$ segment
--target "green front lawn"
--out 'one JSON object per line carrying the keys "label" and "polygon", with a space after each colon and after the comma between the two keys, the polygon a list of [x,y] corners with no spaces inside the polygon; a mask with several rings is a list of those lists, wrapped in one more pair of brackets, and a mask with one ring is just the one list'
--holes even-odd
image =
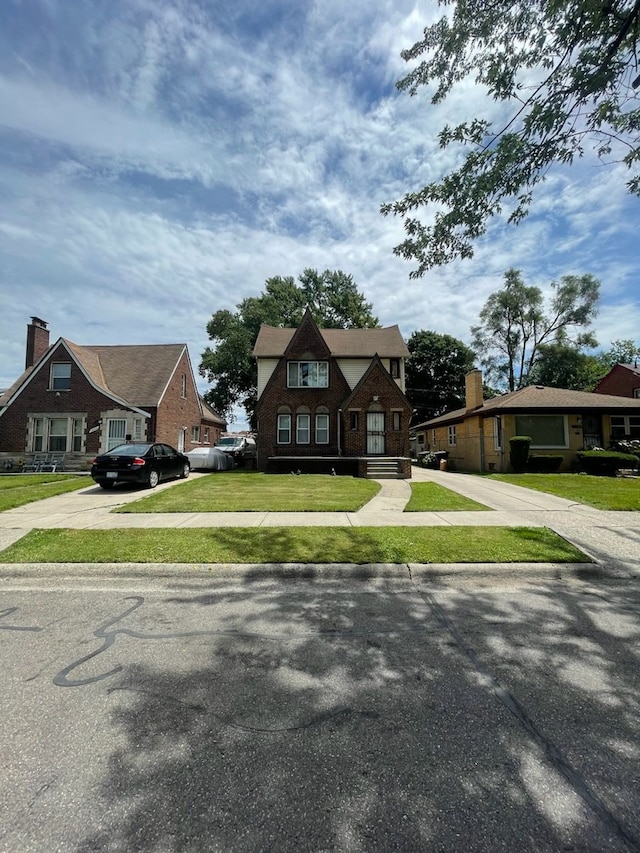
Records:
{"label": "green front lawn", "polygon": [[435,483],[429,482],[411,483],[411,497],[403,512],[434,512],[457,511],[490,511],[490,508]]}
{"label": "green front lawn", "polygon": [[79,489],[94,483],[88,477],[79,475],[71,475],[63,473],[42,473],[44,474],[0,475],[0,512],[18,507],[39,500]]}
{"label": "green front lawn", "polygon": [[233,528],[81,530],[57,529],[34,530],[0,553],[0,563],[105,563],[184,563],[205,564],[228,563],[353,563],[357,564],[380,563],[403,564],[409,563],[550,562],[590,562],[586,555],[547,528],[425,527],[295,527]]}
{"label": "green front lawn", "polygon": [[603,510],[628,511],[640,511],[640,479],[607,477],[582,474],[490,474],[488,478],[510,483],[554,495]]}
{"label": "green front lawn", "polygon": [[173,488],[149,495],[141,499],[118,508],[117,512],[130,513],[215,512],[267,511],[272,512],[355,512],[367,503],[380,489],[380,485],[374,481],[358,478],[321,475],[276,475],[238,469],[234,471],[212,473],[177,485]]}

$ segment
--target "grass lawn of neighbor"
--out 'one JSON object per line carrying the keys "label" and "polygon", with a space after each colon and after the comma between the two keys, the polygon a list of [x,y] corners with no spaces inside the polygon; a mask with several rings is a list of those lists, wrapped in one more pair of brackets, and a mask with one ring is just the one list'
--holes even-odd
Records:
{"label": "grass lawn of neighbor", "polygon": [[395,564],[418,563],[551,562],[591,562],[578,549],[547,528],[465,527],[299,527],[87,530],[51,529],[32,531],[0,553],[0,563],[44,562],[49,563],[187,563],[204,564],[227,563],[388,563]]}
{"label": "grass lawn of neighbor", "polygon": [[35,473],[33,474],[14,474],[0,475],[0,512],[18,507],[35,501],[72,491],[85,487],[93,482],[86,476],[61,473]]}
{"label": "grass lawn of neighbor", "polygon": [[620,478],[566,473],[568,474],[490,474],[488,478],[510,483],[546,493],[604,510],[625,511],[640,511],[640,478]]}
{"label": "grass lawn of neighbor", "polygon": [[276,475],[238,469],[234,471],[211,473],[177,485],[173,488],[151,494],[146,493],[141,500],[132,502],[118,508],[116,512],[131,513],[214,512],[257,512],[261,511],[278,512],[355,512],[367,503],[380,489],[380,485],[374,481],[360,478],[324,475]]}
{"label": "grass lawn of neighbor", "polygon": [[417,482],[411,484],[411,497],[404,510],[406,512],[437,512],[460,511],[490,511],[490,508],[460,494],[431,482]]}

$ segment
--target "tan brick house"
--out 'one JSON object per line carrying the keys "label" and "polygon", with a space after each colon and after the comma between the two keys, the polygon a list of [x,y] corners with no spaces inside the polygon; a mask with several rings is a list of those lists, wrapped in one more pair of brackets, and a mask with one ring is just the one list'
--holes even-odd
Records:
{"label": "tan brick house", "polygon": [[409,352],[397,326],[368,329],[320,329],[308,310],[297,329],[266,326],[261,327],[253,352],[257,361],[258,377],[256,416],[257,426],[258,467],[262,470],[329,473],[333,472],[375,477],[381,476],[410,477],[409,428],[412,408],[404,393],[405,361]]}
{"label": "tan brick house", "polygon": [[29,459],[37,452],[65,453],[65,468],[85,469],[95,455],[127,440],[160,441],[186,451],[203,444],[215,444],[226,427],[226,422],[201,400],[196,385],[186,344],[80,346],[62,337],[50,346],[47,323],[34,316],[28,326],[25,371],[0,398],[0,457]]}
{"label": "tan brick house", "polygon": [[539,386],[530,386],[487,400],[483,399],[481,370],[473,370],[466,375],[466,406],[413,427],[419,450],[447,451],[450,466],[453,470],[475,472],[490,471],[509,472],[509,439],[515,435],[529,435],[533,439],[530,448],[531,454],[550,454],[563,456],[561,471],[569,471],[576,460],[577,451],[597,446],[606,447],[615,439],[640,438],[640,399]]}

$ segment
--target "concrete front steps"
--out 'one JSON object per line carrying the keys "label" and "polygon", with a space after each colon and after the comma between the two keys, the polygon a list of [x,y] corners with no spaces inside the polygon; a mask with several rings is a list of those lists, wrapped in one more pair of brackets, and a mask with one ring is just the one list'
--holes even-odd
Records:
{"label": "concrete front steps", "polygon": [[401,460],[393,458],[373,458],[366,461],[366,478],[373,479],[404,479],[406,475],[403,473]]}

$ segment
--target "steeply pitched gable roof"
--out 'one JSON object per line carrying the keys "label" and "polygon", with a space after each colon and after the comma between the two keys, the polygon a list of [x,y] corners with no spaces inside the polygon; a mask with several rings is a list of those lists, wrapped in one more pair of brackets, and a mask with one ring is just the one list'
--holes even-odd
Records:
{"label": "steeply pitched gable roof", "polygon": [[22,375],[3,396],[1,404],[7,405],[41,366],[62,343],[94,386],[106,394],[135,407],[144,408],[158,405],[182,355],[186,350],[186,344],[91,346],[81,346],[61,337],[45,352],[34,366],[26,370]]}
{"label": "steeply pitched gable roof", "polygon": [[[369,358],[377,353],[380,357],[405,358],[410,354],[397,325],[387,327],[366,329],[318,329],[333,357]],[[282,357],[297,329],[262,325],[253,350],[254,357],[277,358]]]}
{"label": "steeply pitched gable roof", "polygon": [[414,428],[431,428],[453,422],[459,422],[469,416],[482,415],[496,415],[504,413],[562,413],[580,410],[589,410],[601,412],[632,412],[640,415],[640,399],[618,396],[554,388],[543,386],[528,386],[516,391],[484,401],[483,405],[471,410],[462,408],[445,414],[418,425]]}

